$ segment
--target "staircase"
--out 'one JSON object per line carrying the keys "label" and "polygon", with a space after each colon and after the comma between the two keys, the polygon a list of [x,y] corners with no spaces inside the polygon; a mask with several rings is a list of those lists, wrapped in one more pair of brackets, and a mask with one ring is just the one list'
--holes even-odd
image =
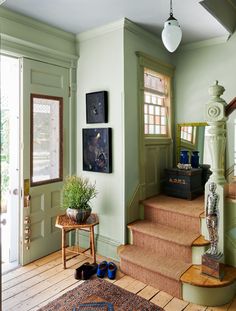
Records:
{"label": "staircase", "polygon": [[192,264],[192,247],[201,234],[200,231],[200,216],[203,212],[204,206],[204,200],[203,196],[191,201],[160,195],[159,196],[143,201],[144,211],[144,220],[135,221],[127,226],[131,232],[131,244],[121,247],[119,251],[121,269],[124,273],[136,278],[143,282],[168,293],[178,298],[182,298],[182,284],[180,279],[183,274]]}

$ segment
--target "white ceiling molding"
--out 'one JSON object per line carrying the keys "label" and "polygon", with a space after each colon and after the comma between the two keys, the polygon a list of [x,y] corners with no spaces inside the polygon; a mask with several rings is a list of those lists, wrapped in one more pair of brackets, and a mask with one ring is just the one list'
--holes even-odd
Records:
{"label": "white ceiling molding", "polygon": [[122,19],[112,23],[99,27],[83,32],[76,35],[76,40],[80,42],[81,42],[92,39],[96,37],[105,35],[108,33],[121,29],[123,29],[125,22],[125,18],[122,18]]}
{"label": "white ceiling molding", "polygon": [[190,50],[194,50],[196,49],[205,47],[210,46],[226,43],[229,39],[230,35],[225,35],[227,36],[223,36],[211,39],[199,41],[197,42],[189,43],[182,45],[179,47],[179,51]]}

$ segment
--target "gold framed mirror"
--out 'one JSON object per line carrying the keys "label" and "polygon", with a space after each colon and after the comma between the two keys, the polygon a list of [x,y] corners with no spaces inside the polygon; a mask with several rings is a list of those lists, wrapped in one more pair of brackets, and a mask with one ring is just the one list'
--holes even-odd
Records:
{"label": "gold framed mirror", "polygon": [[190,152],[194,150],[198,150],[199,152],[200,159],[200,163],[203,163],[203,154],[205,142],[205,127],[209,125],[205,122],[194,122],[190,123],[183,123],[177,124],[176,135],[176,164],[180,163],[179,162],[181,149],[182,150],[187,150]]}

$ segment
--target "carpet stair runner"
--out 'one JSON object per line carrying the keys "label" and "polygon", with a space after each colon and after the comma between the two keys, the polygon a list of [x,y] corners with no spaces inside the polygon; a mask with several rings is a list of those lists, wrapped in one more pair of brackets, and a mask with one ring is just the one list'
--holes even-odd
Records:
{"label": "carpet stair runner", "polygon": [[119,251],[120,259],[120,267],[123,272],[143,282],[166,292],[178,298],[181,298],[181,284],[180,277],[192,264],[192,244],[200,235],[200,214],[202,214],[204,207],[204,198],[200,197],[191,201],[160,195],[156,197],[143,201],[144,211],[144,220],[140,220],[130,224],[128,226],[132,233],[132,244],[123,246]]}

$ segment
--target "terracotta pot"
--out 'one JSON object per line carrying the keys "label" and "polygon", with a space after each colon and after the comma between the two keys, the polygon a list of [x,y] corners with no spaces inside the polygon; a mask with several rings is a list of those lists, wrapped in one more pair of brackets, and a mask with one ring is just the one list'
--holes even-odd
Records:
{"label": "terracotta pot", "polygon": [[79,224],[84,223],[85,223],[87,219],[90,215],[92,210],[91,208],[87,208],[86,210],[81,209],[77,209],[67,208],[66,213],[67,216],[71,219]]}

